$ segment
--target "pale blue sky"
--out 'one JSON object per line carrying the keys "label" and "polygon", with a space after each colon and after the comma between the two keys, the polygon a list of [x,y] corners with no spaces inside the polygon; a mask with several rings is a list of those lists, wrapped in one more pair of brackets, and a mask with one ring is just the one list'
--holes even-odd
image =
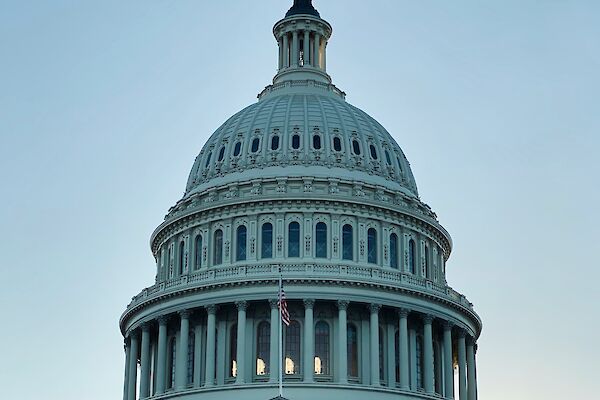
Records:
{"label": "pale blue sky", "polygon": [[[58,1],[4,0],[0,2],[0,227],[1,280],[0,381],[3,399],[117,400],[122,395],[123,353],[117,319],[131,297],[154,281],[154,263],[148,246],[149,235],[182,193],[194,158],[209,135],[232,114],[251,103],[276,72],[276,47],[270,28],[290,8],[291,0],[234,1],[152,0]],[[478,353],[479,392],[481,400],[585,399],[597,391],[600,354],[599,226],[600,66],[600,1],[478,1],[314,0],[316,7],[335,29],[328,48],[328,69],[337,85],[348,93],[348,101],[374,116],[392,133],[410,159],[422,199],[432,207],[455,241],[448,268],[448,282],[472,301],[485,322]]]}

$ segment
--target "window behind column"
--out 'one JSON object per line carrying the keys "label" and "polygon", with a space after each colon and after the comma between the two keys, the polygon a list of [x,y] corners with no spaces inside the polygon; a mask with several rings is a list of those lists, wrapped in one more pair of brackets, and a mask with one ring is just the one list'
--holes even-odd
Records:
{"label": "window behind column", "polygon": [[262,229],[261,241],[262,245],[261,252],[261,258],[272,258],[273,242],[273,227],[271,223],[266,223],[262,225]]}
{"label": "window behind column", "polygon": [[167,362],[168,369],[167,374],[168,384],[168,388],[174,388],[175,380],[175,375],[176,355],[177,349],[176,342],[176,338],[174,337],[170,339],[169,347],[169,351],[168,356],[169,358]]}
{"label": "window behind column", "polygon": [[237,375],[237,324],[233,324],[230,329],[229,340],[229,377],[236,377]]}
{"label": "window behind column", "polygon": [[257,351],[256,370],[256,374],[260,376],[264,375],[269,374],[270,370],[269,368],[270,356],[270,322],[263,321],[258,325],[257,332]]}
{"label": "window behind column", "polygon": [[300,324],[297,320],[292,320],[285,330],[285,347],[284,351],[285,355],[284,368],[284,373],[287,375],[296,375],[300,373],[300,359],[301,355],[300,330]]}
{"label": "window behind column", "polygon": [[384,335],[384,331],[380,326],[379,331],[379,377],[382,382],[385,378],[385,352],[384,343],[386,343]]}
{"label": "window behind column", "polygon": [[314,370],[315,374],[320,375],[330,375],[330,332],[329,325],[324,321],[319,321],[315,327],[315,347]]}
{"label": "window behind column", "polygon": [[355,325],[350,322],[347,326],[347,351],[348,373],[349,377],[358,378],[358,333],[357,329]]}
{"label": "window behind column", "polygon": [[187,353],[188,359],[187,357],[188,362],[187,369],[187,384],[193,384],[195,357],[195,333],[192,328],[189,333],[188,340],[188,346]]}

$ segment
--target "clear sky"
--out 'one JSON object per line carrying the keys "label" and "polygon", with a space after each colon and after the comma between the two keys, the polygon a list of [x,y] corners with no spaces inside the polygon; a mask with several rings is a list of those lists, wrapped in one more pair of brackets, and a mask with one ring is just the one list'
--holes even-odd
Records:
{"label": "clear sky", "polygon": [[[150,234],[183,193],[190,167],[206,139],[226,118],[252,102],[275,73],[277,52],[270,28],[290,7],[292,0],[233,1],[155,0],[50,1],[4,0],[0,2],[0,281],[0,384],[3,399],[100,400],[121,398],[124,358],[118,318],[131,297],[153,283],[155,271],[148,243]],[[482,400],[584,399],[598,392],[600,311],[599,214],[600,80],[600,1],[520,0],[482,1],[314,0],[316,7],[335,29],[328,47],[328,70],[349,101],[377,118],[398,141],[411,162],[422,199],[432,207],[455,240],[448,268],[448,282],[473,301],[485,324],[478,351],[479,394]]]}

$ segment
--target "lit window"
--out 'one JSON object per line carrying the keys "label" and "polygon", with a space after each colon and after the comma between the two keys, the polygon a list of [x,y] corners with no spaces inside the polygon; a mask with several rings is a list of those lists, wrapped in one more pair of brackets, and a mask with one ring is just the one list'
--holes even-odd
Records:
{"label": "lit window", "polygon": [[319,321],[315,327],[315,347],[314,372],[318,375],[327,375],[331,372],[329,370],[330,344],[330,340],[329,325],[324,321]]}
{"label": "lit window", "polygon": [[229,372],[231,377],[237,377],[237,324],[233,324],[231,328],[229,337],[230,341],[229,345],[230,349],[230,360],[229,364],[231,368]]}
{"label": "lit window", "polygon": [[270,322],[263,321],[258,325],[257,334],[257,349],[256,372],[257,375],[265,375],[269,373],[270,351]]}
{"label": "lit window", "polygon": [[292,320],[285,330],[285,375],[294,375],[300,373],[300,358],[301,356],[300,351],[301,347],[300,338],[300,325],[298,321]]}

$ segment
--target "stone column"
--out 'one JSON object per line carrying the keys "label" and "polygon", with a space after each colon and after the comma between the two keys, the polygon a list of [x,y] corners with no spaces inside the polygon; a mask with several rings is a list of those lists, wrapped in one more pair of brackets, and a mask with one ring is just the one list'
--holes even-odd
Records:
{"label": "stone column", "polygon": [[409,329],[410,363],[410,389],[413,391],[417,391],[417,372],[416,351],[417,348],[416,343],[416,332],[414,328]]}
{"label": "stone column", "polygon": [[347,350],[347,310],[349,302],[345,300],[337,300],[338,312],[338,321],[339,331],[338,340],[339,346],[337,368],[339,372],[339,383],[347,383],[348,379]]}
{"label": "stone column", "polygon": [[466,366],[465,331],[460,329],[458,333],[458,355],[459,377],[459,400],[467,400],[467,387]]}
{"label": "stone column", "polygon": [[150,396],[150,337],[150,327],[147,323],[142,326],[141,353],[140,387],[140,398],[144,399]]}
{"label": "stone column", "polygon": [[214,386],[215,374],[215,348],[216,326],[216,319],[217,305],[210,305],[205,307],[208,315],[207,320],[207,338],[206,351],[205,382],[205,387],[210,387]]}
{"label": "stone column", "polygon": [[304,382],[310,383],[314,381],[314,326],[313,309],[315,301],[314,299],[305,299],[304,302],[305,310],[304,333],[304,359],[303,363],[304,369]]}
{"label": "stone column", "polygon": [[279,52],[278,68],[280,71],[283,67],[283,39],[281,38],[279,38],[278,42]]}
{"label": "stone column", "polygon": [[381,308],[381,304],[370,304],[369,308],[370,312],[370,374],[371,386],[380,386],[379,356],[379,317],[378,313]]}
{"label": "stone column", "polygon": [[475,373],[475,353],[474,349],[475,343],[473,338],[469,337],[469,339],[466,344],[467,370],[467,400],[476,400],[476,389],[477,387]]}
{"label": "stone column", "polygon": [[166,366],[167,344],[167,326],[168,318],[165,316],[159,316],[158,319],[159,325],[158,348],[158,353],[156,367],[156,395],[164,393],[166,385]]}
{"label": "stone column", "polygon": [[409,309],[400,309],[398,313],[399,319],[399,356],[400,378],[400,389],[409,390],[409,354],[408,331],[408,327],[407,318],[409,313]]}
{"label": "stone column", "polygon": [[194,375],[193,379],[194,387],[200,387],[201,383],[201,369],[202,347],[203,330],[201,325],[198,321],[194,329],[195,329],[195,333],[194,338],[195,342],[194,347]]}
{"label": "stone column", "polygon": [[289,40],[288,35],[286,32],[283,36],[283,68],[288,68],[289,66]]}
{"label": "stone column", "polygon": [[246,352],[245,348],[246,340],[246,312],[248,305],[247,301],[239,301],[235,303],[238,311],[237,332],[237,350],[236,359],[237,369],[236,380],[236,384],[243,384],[245,381],[245,358]]}
{"label": "stone column", "polygon": [[304,30],[303,52],[303,56],[304,66],[307,66],[311,65],[310,54],[310,33],[308,30]]}
{"label": "stone column", "polygon": [[279,316],[278,301],[277,299],[270,299],[269,302],[271,314],[270,331],[270,351],[269,374],[269,382],[272,383],[278,382],[279,361],[281,363],[281,358],[279,354],[279,326],[280,320]]}
{"label": "stone column", "polygon": [[176,372],[175,381],[175,388],[178,390],[183,390],[187,385],[188,348],[189,344],[189,324],[190,310],[182,310],[180,313],[180,330],[179,345],[177,349],[175,374]]}
{"label": "stone column", "polygon": [[123,396],[123,400],[128,400],[128,378],[129,374],[130,352],[130,347],[125,338],[124,341],[125,358],[124,377]]}
{"label": "stone column", "polygon": [[315,67],[320,68],[320,35],[319,33],[315,33],[314,40],[314,55],[312,65]]}
{"label": "stone column", "polygon": [[444,389],[445,398],[450,399],[454,399],[454,375],[453,368],[452,345],[452,335],[451,333],[453,325],[451,322],[447,321],[444,325],[444,332],[443,336],[444,342]]}
{"label": "stone column", "polygon": [[434,371],[433,342],[432,327],[433,317],[430,315],[423,315],[423,326],[424,332],[423,343],[424,349],[423,348],[424,379],[424,388],[427,393],[434,393]]}
{"label": "stone column", "polygon": [[292,48],[291,63],[292,67],[298,67],[299,55],[299,45],[298,32],[297,30],[292,32]]}
{"label": "stone column", "polygon": [[139,348],[139,341],[137,332],[130,332],[130,357],[129,362],[128,385],[128,400],[136,400],[137,373],[137,363]]}

